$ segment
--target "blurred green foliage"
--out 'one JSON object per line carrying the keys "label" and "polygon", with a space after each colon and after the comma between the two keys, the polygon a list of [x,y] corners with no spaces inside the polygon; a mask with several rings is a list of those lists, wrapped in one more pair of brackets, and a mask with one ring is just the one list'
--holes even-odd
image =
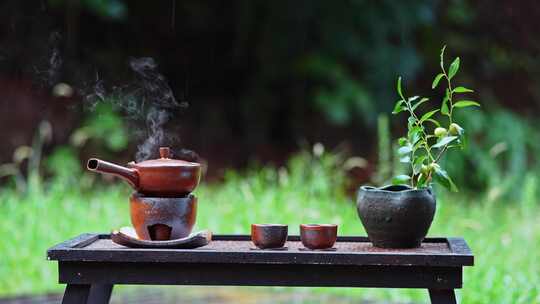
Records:
{"label": "blurred green foliage", "polygon": [[[423,60],[415,44],[415,37],[419,30],[434,24],[435,1],[414,0],[405,2],[393,1],[352,1],[340,6],[326,1],[312,1],[300,11],[290,11],[285,14],[296,14],[300,20],[316,20],[316,22],[304,22],[294,25],[299,27],[287,36],[292,44],[294,40],[306,44],[307,53],[294,53],[302,74],[316,83],[312,90],[312,97],[316,106],[331,122],[341,125],[348,124],[359,117],[368,125],[375,126],[376,113],[388,110],[394,99],[392,92],[388,88],[395,78],[396,72],[414,78],[422,66]],[[316,35],[317,38],[309,40],[305,33]],[[269,20],[270,23],[282,22],[282,20]],[[285,48],[286,53],[292,51]],[[278,25],[270,24],[271,28]]]}
{"label": "blurred green foliage", "polygon": [[[41,123],[34,137],[32,146],[21,146],[14,151],[12,163],[0,164],[0,177],[8,178],[7,185],[14,184],[18,192],[23,193],[34,188],[40,189],[43,182],[53,185],[57,185],[56,181],[60,180],[66,186],[89,188],[94,183],[94,177],[82,174],[84,166],[79,157],[82,149],[89,145],[94,145],[93,150],[99,150],[104,156],[127,148],[129,138],[126,125],[120,113],[116,111],[110,103],[103,103],[96,106],[93,110],[88,112],[82,126],[74,131],[70,139],[70,145],[58,145],[46,156],[42,155],[44,146],[48,143],[53,135],[50,123],[45,121]],[[44,178],[50,176],[50,181]]]}
{"label": "blurred green foliage", "polygon": [[119,111],[115,110],[113,103],[99,103],[87,113],[81,127],[75,130],[70,137],[70,141],[71,145],[63,145],[55,147],[50,156],[47,157],[44,162],[45,172],[49,174],[52,180],[51,184],[55,185],[57,180],[61,180],[70,185],[85,189],[89,189],[94,183],[96,176],[92,175],[83,174],[84,162],[80,160],[80,151],[91,145],[92,151],[99,151],[100,155],[107,157],[127,148],[129,141],[129,136],[126,124]]}
{"label": "blurred green foliage", "polygon": [[[509,136],[508,128],[494,128],[484,125],[471,130],[471,148],[460,161],[452,155],[452,162],[461,162],[452,173],[464,187],[480,190],[497,184],[495,176],[505,176],[507,167],[512,165],[511,174],[517,176],[518,167],[537,168],[537,149],[528,135],[519,143],[521,133],[536,128],[532,113],[537,113],[540,106],[540,65],[537,59],[540,39],[530,32],[537,19],[534,14],[525,14],[537,5],[534,1],[504,2],[459,0],[443,1],[414,0],[410,1],[349,1],[337,3],[320,0],[258,2],[233,0],[226,9],[213,2],[189,1],[168,1],[156,3],[119,0],[83,0],[80,9],[102,16],[127,16],[118,27],[112,28],[106,39],[91,40],[89,35],[80,35],[79,49],[90,49],[80,59],[88,64],[96,63],[102,77],[113,75],[115,80],[125,74],[122,58],[135,54],[151,54],[159,57],[160,68],[170,81],[178,96],[183,96],[182,87],[191,90],[190,115],[171,118],[171,124],[187,125],[216,138],[207,138],[204,142],[217,141],[224,135],[233,140],[242,139],[245,150],[270,142],[291,146],[304,136],[321,140],[307,124],[323,117],[322,129],[329,125],[338,126],[326,139],[350,141],[368,159],[376,159],[375,135],[378,114],[390,112],[397,97],[393,91],[396,75],[402,75],[411,91],[423,93],[429,88],[427,78],[437,70],[437,51],[445,43],[454,53],[448,53],[449,57],[461,56],[463,66],[457,80],[476,88],[474,99],[481,102],[486,112],[481,120],[492,125],[502,124],[498,117],[517,122],[511,126],[518,136]],[[103,132],[93,130],[92,122],[85,122],[82,131],[74,136],[80,139],[89,134],[95,138],[102,137],[110,151],[121,151],[125,136],[112,125]],[[90,20],[100,23],[100,19],[84,19],[80,25],[84,34],[95,29],[83,22]],[[506,152],[493,159],[488,151],[506,148]],[[389,127],[393,135],[404,131],[394,127],[403,124],[399,121]],[[465,165],[479,166],[465,178]],[[49,0],[52,6],[67,4],[66,0]],[[139,27],[143,18],[156,27]],[[510,179],[509,186],[519,183],[520,177]],[[118,43],[118,37],[128,37],[126,44]],[[198,128],[202,120],[206,120],[204,128]],[[104,21],[103,28],[112,26]],[[505,159],[511,154],[512,162]],[[492,175],[489,170],[499,170]]]}
{"label": "blurred green foliage", "polygon": [[[348,1],[337,4],[322,0],[265,2],[233,1],[225,12],[213,2],[175,1],[176,30],[186,32],[179,35],[168,21],[151,28],[150,34],[143,28],[131,26],[141,24],[141,16],[148,17],[149,22],[157,22],[155,18],[172,12],[173,2],[150,3],[120,0],[85,0],[80,2],[81,9],[103,17],[125,14],[126,18],[108,33],[109,40],[91,40],[89,35],[80,35],[79,49],[90,49],[80,59],[88,64],[96,63],[102,78],[109,75],[122,79],[126,62],[119,59],[134,54],[158,54],[161,69],[175,89],[189,83],[194,96],[189,115],[171,117],[171,125],[186,125],[202,138],[205,144],[225,138],[230,142],[243,140],[238,145],[245,151],[267,143],[291,147],[306,136],[311,139],[352,142],[354,153],[370,160],[378,160],[379,173],[371,179],[378,184],[385,182],[389,172],[400,172],[393,155],[388,155],[398,134],[403,134],[405,122],[393,120],[384,131],[385,122],[377,119],[381,113],[389,113],[397,97],[393,91],[396,75],[403,75],[411,91],[425,93],[429,88],[427,77],[437,70],[437,52],[445,42],[452,51],[448,56],[460,55],[463,63],[457,80],[477,89],[472,98],[482,103],[484,109],[462,118],[470,140],[467,149],[446,159],[448,170],[462,190],[488,194],[492,197],[521,195],[514,189],[523,183],[523,172],[539,170],[538,123],[534,120],[540,98],[540,66],[536,59],[540,39],[533,35],[526,35],[534,18],[524,14],[522,18],[514,18],[514,13],[526,12],[535,2],[523,1],[519,3],[462,0],[442,1]],[[130,137],[120,112],[103,102],[99,104],[94,113],[89,113],[71,137],[72,147],[60,147],[46,164],[51,175],[67,174],[74,169],[80,147],[113,160],[117,152],[126,150]],[[99,18],[81,20],[82,34],[94,29],[84,22],[91,20],[104,27],[113,26]],[[0,175],[17,175],[20,181],[26,176],[12,166],[3,166]],[[178,58],[191,59],[190,79],[183,79],[185,65]],[[57,172],[62,158],[73,167],[64,173]],[[307,125],[322,117],[327,120],[317,129]],[[118,44],[117,36],[129,37],[134,43]],[[68,5],[66,0],[49,0],[50,6]],[[188,37],[201,37],[199,45]],[[380,148],[370,144],[381,139]],[[218,46],[222,52],[206,51]],[[65,79],[69,78],[67,57]],[[194,45],[185,48],[186,40]],[[223,98],[222,102],[207,102]],[[340,126],[332,130],[329,125]],[[524,35],[507,35],[516,32]]]}
{"label": "blurred green foliage", "polygon": [[129,134],[127,129],[126,122],[122,115],[122,112],[117,109],[114,101],[105,101],[96,104],[92,109],[88,111],[85,119],[81,125],[71,136],[71,143],[76,147],[80,147],[84,145],[89,141],[100,141],[106,149],[115,152],[123,150],[128,146],[129,140]]}
{"label": "blurred green foliage", "polygon": [[[465,146],[462,150],[446,155],[443,159],[443,164],[462,192],[466,192],[490,201],[511,201],[516,202],[524,198],[525,194],[519,190],[526,183],[527,173],[540,177],[540,134],[537,130],[540,126],[538,122],[525,119],[508,111],[496,107],[488,110],[461,112],[456,115],[458,119],[467,132]],[[402,172],[403,165],[399,161],[399,156],[396,150],[397,140],[391,140],[391,134],[386,131],[388,127],[383,117],[379,126],[379,150],[380,152],[374,182],[379,185],[389,183],[392,175],[388,172]],[[394,157],[390,162],[385,154],[392,148]],[[540,195],[540,189],[535,188],[535,195]]]}
{"label": "blurred green foliage", "polygon": [[468,190],[476,192],[487,192],[489,199],[493,200],[500,197],[510,198],[517,200],[523,198],[523,193],[518,190],[525,183],[526,173],[530,172],[540,176],[540,134],[537,130],[540,126],[537,121],[530,121],[522,118],[517,115],[499,108],[495,108],[487,112],[481,111],[463,112],[459,115],[464,127],[467,131],[469,140],[463,152],[447,155],[446,161],[448,170],[455,178],[456,183],[466,186]]}
{"label": "blurred green foliage", "polygon": [[79,160],[77,151],[73,148],[68,146],[62,146],[55,149],[53,153],[45,160],[45,166],[47,171],[51,173],[54,178],[58,178],[65,181],[72,180],[70,177],[80,176],[82,172],[81,162]]}
{"label": "blurred green foliage", "polygon": [[[345,178],[342,168],[345,159],[341,156],[325,153],[318,147],[312,152],[304,151],[291,158],[287,165],[279,168],[255,166],[243,173],[232,171],[227,172],[222,183],[214,184],[203,183],[196,191],[199,201],[196,229],[209,229],[218,234],[233,233],[248,234],[252,222],[273,222],[288,223],[291,234],[299,234],[298,224],[308,222],[330,222],[339,224],[339,235],[366,235],[357,216],[353,200],[343,192],[341,185]],[[64,286],[57,283],[57,264],[43,259],[46,248],[84,232],[107,232],[114,228],[129,225],[128,197],[131,190],[127,184],[118,181],[108,185],[99,183],[90,188],[75,183],[66,175],[60,175],[45,184],[33,184],[23,194],[8,186],[0,190],[0,214],[8,214],[0,224],[0,232],[5,236],[0,245],[2,256],[0,263],[0,296],[32,293],[61,292]],[[430,236],[465,236],[476,256],[476,266],[464,269],[464,289],[457,291],[462,303],[497,303],[528,304],[540,301],[540,280],[536,255],[530,253],[540,251],[540,210],[536,202],[539,179],[537,175],[526,173],[523,185],[516,189],[524,194],[523,200],[506,205],[479,198],[474,205],[468,203],[471,198],[461,194],[438,193],[437,213],[430,232]],[[353,301],[363,300],[420,302],[428,300],[425,290],[403,289],[341,289],[320,288],[309,292],[335,294],[348,297]],[[84,183],[85,176],[95,176],[85,171],[78,179],[78,183]],[[276,292],[298,292],[298,289],[281,289]]]}

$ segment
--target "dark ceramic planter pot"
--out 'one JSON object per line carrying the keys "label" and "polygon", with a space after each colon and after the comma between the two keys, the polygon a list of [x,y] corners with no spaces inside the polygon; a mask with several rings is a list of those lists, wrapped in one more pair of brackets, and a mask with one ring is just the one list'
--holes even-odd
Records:
{"label": "dark ceramic planter pot", "polygon": [[420,246],[431,225],[436,208],[436,200],[431,188],[415,190],[405,185],[396,185],[379,188],[364,186],[360,188],[357,199],[357,208],[358,214],[371,242],[377,247],[388,248],[415,248]]}

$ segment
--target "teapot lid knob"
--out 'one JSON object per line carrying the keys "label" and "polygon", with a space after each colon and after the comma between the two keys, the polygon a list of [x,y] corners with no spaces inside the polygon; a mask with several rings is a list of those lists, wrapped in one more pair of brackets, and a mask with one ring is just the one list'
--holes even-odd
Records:
{"label": "teapot lid knob", "polygon": [[168,147],[160,147],[159,149],[160,157],[163,158],[169,158],[170,156],[170,148]]}

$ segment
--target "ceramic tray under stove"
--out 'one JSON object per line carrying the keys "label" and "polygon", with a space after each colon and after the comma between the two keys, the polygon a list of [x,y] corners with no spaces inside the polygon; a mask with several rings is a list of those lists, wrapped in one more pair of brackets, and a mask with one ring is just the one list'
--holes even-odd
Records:
{"label": "ceramic tray under stove", "polygon": [[287,250],[254,250],[254,246],[248,235],[214,235],[210,244],[194,249],[157,249],[129,248],[113,243],[108,234],[84,234],[56,246],[48,250],[48,259],[61,261],[80,260],[92,262],[122,261],[153,262],[204,263],[235,263],[294,264],[374,265],[462,266],[473,265],[473,256],[468,246],[462,238],[426,238],[420,248],[408,249],[385,249],[373,247],[366,237],[338,237],[333,251],[316,251],[306,250],[300,241],[299,236],[290,236],[285,246]]}

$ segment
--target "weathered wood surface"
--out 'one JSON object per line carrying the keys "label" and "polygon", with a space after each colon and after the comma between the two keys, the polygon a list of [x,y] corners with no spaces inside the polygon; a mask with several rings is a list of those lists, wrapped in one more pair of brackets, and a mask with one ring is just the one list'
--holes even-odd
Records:
{"label": "weathered wood surface", "polygon": [[47,254],[48,259],[59,261],[59,282],[68,284],[63,303],[107,303],[114,284],[196,285],[331,287],[423,288],[428,289],[431,302],[441,304],[456,304],[454,289],[462,287],[462,266],[473,266],[474,256],[464,240],[460,238],[427,238],[419,249],[383,249],[373,247],[366,237],[339,237],[334,251],[305,251],[298,236],[291,236],[286,244],[287,250],[275,251],[255,250],[249,236],[217,235],[209,245],[195,249],[136,249],[124,247],[112,242],[109,235],[99,234],[84,234],[50,248]]}
{"label": "weathered wood surface", "polygon": [[472,266],[475,258],[463,239],[459,238],[428,238],[423,242],[422,247],[413,249],[384,249],[373,247],[366,237],[339,237],[335,246],[337,250],[333,251],[311,251],[301,250],[302,246],[298,236],[290,236],[286,245],[289,250],[277,251],[254,250],[249,236],[237,236],[217,235],[209,245],[195,249],[135,249],[123,247],[112,242],[109,235],[86,234],[51,248],[48,252],[48,258],[52,260],[65,261],[124,262],[204,263],[259,264],[316,264],[339,265],[376,265],[453,267]]}

